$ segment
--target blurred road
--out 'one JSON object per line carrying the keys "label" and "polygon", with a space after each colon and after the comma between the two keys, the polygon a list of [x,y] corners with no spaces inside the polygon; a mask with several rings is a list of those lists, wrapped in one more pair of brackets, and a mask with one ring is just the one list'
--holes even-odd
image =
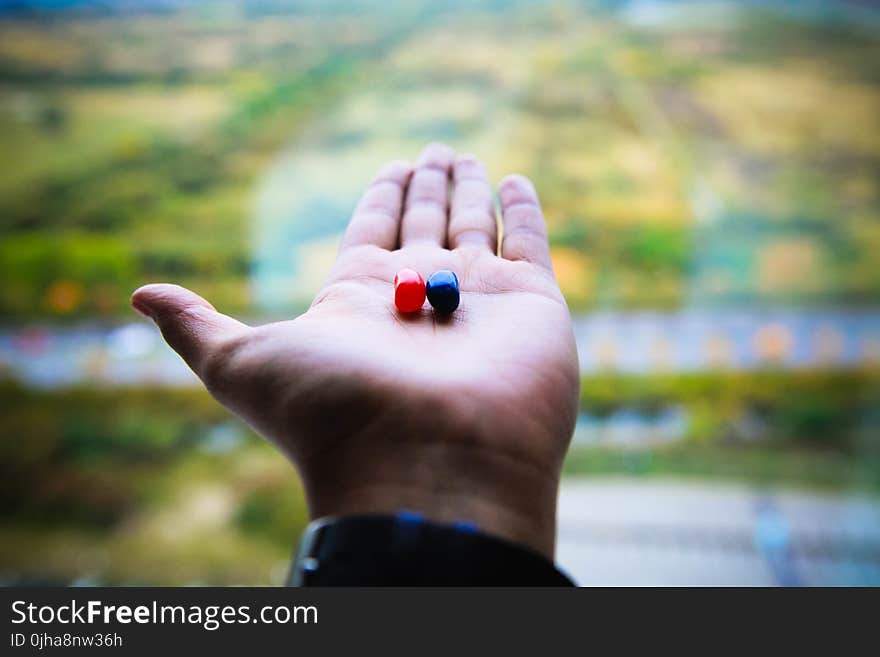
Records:
{"label": "blurred road", "polygon": [[880,500],[854,496],[759,490],[744,486],[664,480],[606,479],[564,479],[559,502],[558,562],[580,585],[814,585],[880,585]]}
{"label": "blurred road", "polygon": [[[687,310],[671,313],[630,312],[585,314],[573,317],[582,372],[609,371],[644,373],[659,371],[695,371],[718,368],[736,370],[759,369],[769,364],[782,369],[825,367],[849,368],[880,361],[880,309],[860,310],[739,311],[716,309],[709,311]],[[171,349],[166,346],[156,330],[145,322],[133,322],[117,326],[84,325],[60,327],[32,325],[0,328],[0,376],[6,373],[32,386],[53,387],[84,383],[99,385],[197,385],[197,380]]]}

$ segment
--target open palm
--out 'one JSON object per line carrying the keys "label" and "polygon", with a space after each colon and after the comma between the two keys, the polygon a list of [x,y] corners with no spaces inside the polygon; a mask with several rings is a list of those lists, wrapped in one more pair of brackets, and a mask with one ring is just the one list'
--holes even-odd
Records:
{"label": "open palm", "polygon": [[[295,319],[252,328],[216,312],[203,298],[174,285],[148,285],[133,295],[134,306],[154,318],[168,341],[192,367],[215,397],[279,446],[301,471],[313,516],[362,511],[420,510],[440,519],[477,521],[488,529],[552,553],[556,492],[560,468],[576,414],[578,371],[569,313],[552,273],[544,224],[534,187],[522,176],[508,176],[499,187],[503,224],[500,254],[492,192],[481,162],[470,156],[457,157],[444,145],[427,146],[414,168],[403,162],[391,162],[381,170],[355,209],[330,278],[307,312]],[[461,282],[462,305],[450,316],[436,315],[429,306],[404,315],[394,308],[392,278],[402,268],[411,268],[426,276],[439,269],[455,270]]]}

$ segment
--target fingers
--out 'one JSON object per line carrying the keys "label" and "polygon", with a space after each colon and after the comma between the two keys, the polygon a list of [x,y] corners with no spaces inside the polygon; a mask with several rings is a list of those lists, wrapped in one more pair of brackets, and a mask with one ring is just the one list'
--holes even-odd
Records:
{"label": "fingers", "polygon": [[424,150],[417,161],[407,192],[404,215],[401,223],[400,238],[400,246],[407,246],[419,242],[425,242],[439,246],[444,246],[446,240],[448,205],[448,185],[454,153],[450,147],[440,144],[430,144]]}
{"label": "fingers", "polygon": [[451,249],[472,245],[495,253],[497,249],[497,227],[492,192],[484,165],[473,155],[464,155],[456,158],[453,168],[454,188],[448,232],[448,244]]}
{"label": "fingers", "polygon": [[520,175],[506,176],[499,186],[503,226],[501,254],[504,259],[527,261],[545,268],[552,273],[552,269],[546,227],[535,188],[528,179]]}
{"label": "fingers", "polygon": [[405,161],[393,161],[382,167],[358,204],[349,223],[342,241],[342,249],[354,246],[369,244],[390,250],[397,247],[400,219],[400,215],[407,184],[412,173],[412,167]]}
{"label": "fingers", "polygon": [[204,379],[206,365],[221,348],[223,343],[251,329],[238,321],[218,312],[205,299],[180,286],[167,284],[151,284],[139,288],[132,295],[131,302],[135,309],[152,319],[158,326],[169,345],[179,354],[195,373]]}

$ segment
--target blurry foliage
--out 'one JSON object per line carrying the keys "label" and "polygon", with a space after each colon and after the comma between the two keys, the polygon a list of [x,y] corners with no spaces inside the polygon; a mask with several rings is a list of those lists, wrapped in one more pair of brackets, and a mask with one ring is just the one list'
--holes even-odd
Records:
{"label": "blurry foliage", "polygon": [[[880,493],[880,417],[875,410],[880,406],[880,375],[879,371],[827,372],[820,371],[795,373],[768,370],[763,372],[670,374],[641,377],[614,375],[591,376],[582,380],[581,408],[600,417],[620,408],[649,410],[672,406],[688,413],[688,437],[682,442],[662,446],[628,448],[573,446],[563,469],[568,475],[605,474],[694,476],[741,480],[764,485],[788,485],[834,489],[855,488]],[[737,425],[746,418],[757,419],[763,429],[759,435],[743,435]]]}
{"label": "blurry foliage", "polygon": [[710,474],[714,481],[727,480],[776,487],[782,482],[789,487],[857,490],[877,494],[880,490],[880,456],[876,453],[857,458],[840,453],[806,449],[792,448],[783,451],[764,445],[744,445],[692,444],[688,443],[648,449],[640,448],[625,450],[603,447],[573,446],[565,462],[563,474],[573,476],[598,475],[655,476],[669,476],[704,479]]}
{"label": "blurry foliage", "polygon": [[[127,314],[129,291],[149,280],[172,280],[197,287],[204,277],[223,276],[243,284],[219,286],[214,300],[230,312],[250,311],[249,301],[241,292],[251,263],[247,236],[250,183],[264,164],[297,130],[304,117],[327,104],[355,72],[354,57],[338,51],[303,69],[254,71],[262,81],[226,114],[183,133],[143,126],[133,111],[128,125],[99,125],[85,115],[73,130],[63,105],[44,100],[45,89],[64,84],[118,88],[119,99],[125,99],[129,87],[137,89],[171,81],[141,75],[24,73],[25,61],[4,64],[0,47],[0,79],[20,87],[0,91],[0,152],[10,159],[12,146],[24,149],[27,176],[10,169],[9,177],[22,176],[24,184],[0,187],[0,272],[9,284],[0,296],[0,314],[22,318]],[[50,295],[50,288],[60,277],[82,290],[82,304],[33,303]],[[218,80],[213,72],[205,81],[236,96],[238,69],[232,67]],[[49,39],[60,44],[66,37],[64,23],[41,26]],[[92,299],[94,278],[109,282],[99,300]],[[114,56],[118,43],[109,41],[99,62]],[[24,102],[28,102],[17,118],[7,110]],[[183,84],[178,64],[172,70],[177,84]],[[26,118],[31,104],[37,116],[32,122]],[[34,156],[27,153],[32,141]],[[189,18],[200,25],[199,16]]]}
{"label": "blurry foliage", "polygon": [[[641,269],[651,272],[667,270],[682,274],[688,264],[691,250],[687,231],[681,229],[651,226],[646,226],[639,229],[631,230],[627,236],[624,247],[625,258],[632,263],[632,269]],[[630,264],[625,261],[622,265]]]}
{"label": "blurry foliage", "polygon": [[5,281],[0,293],[0,303],[8,312],[10,308],[20,308],[18,316],[61,315],[72,313],[106,314],[110,309],[104,306],[102,296],[94,293],[99,289],[109,290],[112,297],[124,297],[135,277],[135,264],[132,244],[119,238],[97,235],[70,235],[18,234],[7,238],[0,245],[0,277]]}
{"label": "blurry foliage", "polygon": [[263,536],[272,541],[281,548],[290,549],[293,537],[297,537],[302,528],[302,519],[308,515],[301,489],[289,477],[284,480],[265,482],[250,492],[243,501],[236,515],[236,522],[242,531],[258,536]]}
{"label": "blurry foliage", "polygon": [[713,372],[643,376],[595,375],[585,378],[581,387],[581,407],[593,413],[607,414],[620,407],[648,408],[669,405],[681,406],[691,412],[690,439],[721,444],[730,435],[730,427],[739,418],[750,413],[758,414],[766,428],[767,444],[783,447],[818,448],[854,454],[868,451],[880,455],[880,424],[874,425],[875,439],[865,441],[864,422],[877,422],[872,413],[880,404],[880,371],[809,371],[796,373],[769,370],[754,372]]}
{"label": "blurry foliage", "polygon": [[161,466],[197,444],[208,426],[229,417],[206,393],[168,390],[126,389],[112,391],[81,388],[61,392],[41,393],[20,388],[12,384],[2,384],[0,391],[0,459],[0,514],[38,522],[47,515],[58,520],[100,525],[120,519],[130,510],[136,493],[124,472],[152,463]]}
{"label": "blurry foliage", "polygon": [[[880,200],[876,172],[880,156],[878,94],[880,40],[873,30],[836,12],[791,12],[751,6],[731,16],[646,29],[598,6],[475,3],[465,9],[427,2],[392,8],[341,2],[330,12],[292,11],[287,4],[226,2],[150,15],[108,12],[99,22],[89,15],[11,18],[0,27],[0,150],[5,165],[0,187],[1,268],[7,288],[0,296],[0,315],[25,318],[126,314],[128,292],[141,283],[164,278],[199,288],[228,313],[253,312],[245,281],[252,265],[249,238],[252,184],[283,145],[296,137],[308,139],[315,118],[331,116],[340,102],[376,92],[386,106],[417,93],[443,100],[447,89],[490,97],[505,131],[501,150],[484,156],[533,176],[543,196],[553,245],[566,248],[564,288],[575,310],[603,307],[677,307],[697,282],[733,276],[736,284],[708,289],[708,297],[725,302],[872,303],[880,296],[880,274],[868,242]],[[796,216],[808,218],[791,229],[812,245],[796,251],[743,240],[735,264],[724,258],[729,235]],[[451,111],[426,120],[419,135],[462,141],[487,128],[478,117],[458,120]],[[69,248],[96,260],[99,270],[112,263],[112,283],[98,290],[81,256],[70,270],[52,276],[58,252]],[[381,146],[388,128],[377,114],[374,129],[358,136],[348,150]],[[449,44],[468,40],[475,31],[480,44],[450,51]],[[723,208],[722,229],[713,228],[712,205]],[[344,135],[326,142],[346,156]],[[51,243],[38,252],[32,244],[52,233]],[[524,35],[520,47],[508,38],[511,32]],[[708,205],[694,191],[710,191]]]}
{"label": "blurry foliage", "polygon": [[[77,388],[55,391],[28,390],[8,382],[0,385],[0,539],[0,577],[11,567],[20,576],[26,573],[68,581],[85,571],[105,582],[183,583],[199,577],[218,583],[278,582],[268,569],[287,559],[307,519],[304,497],[296,475],[283,457],[237,422],[203,390],[140,388],[102,389]],[[219,427],[241,437],[231,444],[217,446],[213,436]],[[90,547],[55,555],[54,550],[60,540],[66,545],[85,542]],[[99,559],[106,549],[116,556],[109,562]],[[20,552],[21,540],[26,542],[28,549]]]}

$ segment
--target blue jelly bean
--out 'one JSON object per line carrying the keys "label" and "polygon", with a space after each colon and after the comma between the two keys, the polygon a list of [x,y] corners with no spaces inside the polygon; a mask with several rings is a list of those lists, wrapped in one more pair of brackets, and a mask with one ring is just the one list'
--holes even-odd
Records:
{"label": "blue jelly bean", "polygon": [[459,281],[455,273],[448,270],[440,270],[433,273],[428,279],[426,283],[426,293],[429,302],[438,313],[448,314],[456,310],[459,305],[460,301]]}

